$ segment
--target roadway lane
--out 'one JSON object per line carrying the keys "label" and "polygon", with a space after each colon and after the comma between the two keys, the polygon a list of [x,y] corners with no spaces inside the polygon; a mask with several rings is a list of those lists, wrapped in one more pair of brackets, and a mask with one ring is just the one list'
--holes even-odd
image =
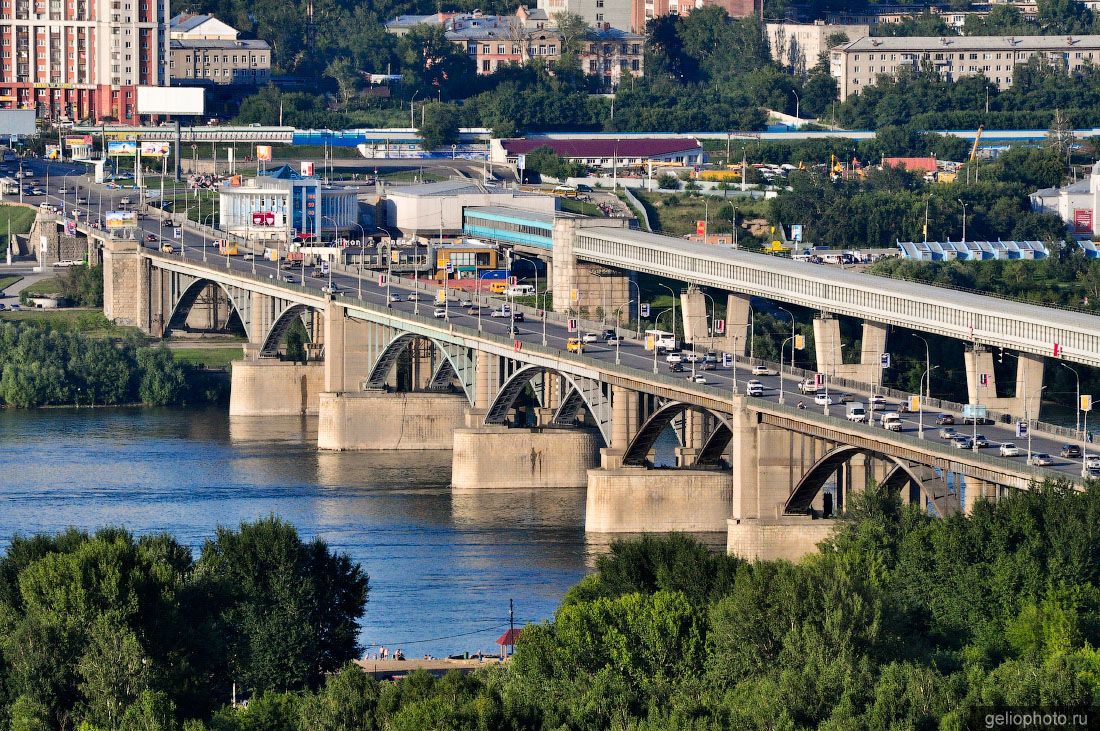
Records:
{"label": "roadway lane", "polygon": [[[251,262],[239,257],[222,257],[208,243],[204,250],[204,237],[184,228],[182,241],[171,241],[178,247],[182,242],[182,256],[188,260],[225,265],[233,271],[265,275],[317,291],[333,282],[343,296],[358,297],[360,292],[363,301],[384,306],[387,301],[387,288],[378,286],[376,272],[366,271],[361,278],[340,271],[324,277],[313,277],[309,268],[298,267],[287,271],[257,256]],[[111,190],[89,183],[87,177],[59,177],[52,171],[47,196],[32,198],[31,202],[46,200],[67,210],[78,207],[94,219],[99,208],[99,194],[103,196],[103,211],[114,210],[115,201],[123,197],[136,198],[136,190]],[[779,402],[782,389],[785,403],[794,405],[800,402],[808,409],[826,412],[826,406],[815,404],[812,395],[802,396],[796,389],[801,378],[788,374],[777,376],[752,376],[748,364],[738,364],[735,369],[718,368],[712,371],[700,371],[709,386],[733,390],[735,383],[742,394],[748,379],[755,378],[764,385],[763,400]],[[481,319],[458,306],[458,300],[470,296],[460,290],[451,290],[447,319],[457,324],[533,344],[543,343],[543,322],[539,320],[515,324],[514,334],[507,319],[489,317],[489,312],[503,300],[492,300],[494,307],[483,307]],[[652,372],[655,361],[653,353],[645,350],[643,341],[627,338],[619,348],[598,344],[585,346],[585,355],[606,362],[619,362],[625,366]],[[996,423],[978,427],[962,426],[962,414],[952,413],[959,425],[954,428],[962,435],[982,434],[989,440],[989,447],[979,450],[995,456],[1001,443],[1017,443],[1021,456],[1005,458],[1020,463],[1026,462],[1027,440],[1015,440],[1013,425]],[[391,281],[391,292],[402,294],[401,301],[389,304],[395,311],[432,316],[438,284],[421,281],[420,301],[407,301],[411,287]],[[1081,475],[1081,460],[1061,458],[1057,454],[1066,441],[1034,431],[1031,448],[1033,454],[1048,453],[1054,458],[1053,472],[1065,475]],[[154,251],[160,248],[162,230],[157,219],[149,217],[139,221],[143,245]],[[547,321],[545,325],[545,345],[565,351],[567,339],[576,335],[562,325]],[[938,439],[938,428],[933,421],[942,411],[929,411],[924,413],[924,439]],[[902,433],[919,436],[919,414],[902,414]],[[85,205],[75,204],[72,190],[78,179],[82,190],[95,190],[95,196]],[[870,408],[869,391],[833,390],[830,394],[835,402],[842,393],[850,393]],[[896,411],[900,405],[893,399],[874,405],[875,417],[886,411]],[[846,405],[835,403],[828,408],[828,414],[843,417]],[[670,370],[662,355],[657,357],[657,371],[669,374]],[[685,364],[684,380],[691,381],[691,364]],[[69,195],[59,195],[57,191],[62,187],[69,189]],[[44,176],[39,176],[40,183],[45,187]],[[145,240],[151,234],[154,241]]]}

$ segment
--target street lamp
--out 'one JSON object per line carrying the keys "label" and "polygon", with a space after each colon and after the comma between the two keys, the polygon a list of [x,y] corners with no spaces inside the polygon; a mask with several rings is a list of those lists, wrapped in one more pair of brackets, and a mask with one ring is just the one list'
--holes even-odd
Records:
{"label": "street lamp", "polygon": [[[635,332],[635,338],[639,339],[641,335],[641,304],[640,285],[632,278],[627,278],[628,286],[628,293],[629,291],[629,285],[633,285],[636,289],[637,293],[637,297],[636,302],[638,306],[637,311],[637,328]],[[628,325],[629,323],[629,312],[628,314]]]}
{"label": "street lamp", "polygon": [[[527,258],[513,252],[510,260],[510,264],[517,261],[520,261],[531,264],[534,272],[536,299],[536,307],[537,305],[538,279],[538,274],[537,267],[533,260]],[[512,294],[509,294],[510,305],[509,310],[510,332],[510,336],[515,339],[514,295],[514,288],[510,285],[508,291]],[[511,265],[508,272],[510,276]]]}
{"label": "street lamp", "polygon": [[546,332],[547,314],[546,301],[548,293],[552,292],[552,288],[548,288],[543,290],[542,299],[542,344],[544,348],[548,345]]}
{"label": "street lamp", "polygon": [[792,345],[791,371],[793,375],[794,363],[794,347],[796,339],[796,334],[795,330],[796,322],[795,318],[792,312],[782,307],[778,307],[778,309],[788,314],[791,319],[791,336],[781,344],[779,377],[780,379],[780,390],[779,403],[784,404],[784,380],[782,372],[783,366],[783,355],[785,344],[787,340],[791,341]]}
{"label": "street lamp", "polygon": [[967,217],[966,204],[960,197],[958,200],[962,207],[962,242],[965,243],[967,239],[966,238],[966,229]]}
{"label": "street lamp", "polygon": [[[616,332],[616,365],[621,365],[620,356],[620,348],[619,348],[621,337],[620,338]],[[621,314],[622,307],[629,307],[634,301],[630,299],[627,303],[621,304],[613,311]],[[619,317],[616,317],[616,322],[618,322]]]}
{"label": "street lamp", "polygon": [[[676,293],[671,287],[662,283],[658,282],[658,286],[662,287],[668,290],[672,296],[672,318],[673,322],[672,327],[673,340],[675,343],[676,337]],[[655,323],[655,329],[656,327],[656,321]]]}
{"label": "street lamp", "polygon": [[203,229],[203,261],[206,262],[207,260],[207,231],[205,227],[205,223],[207,219],[210,219],[212,227],[212,220],[216,213],[212,211],[209,215],[202,219]]}
{"label": "street lamp", "polygon": [[492,270],[482,271],[478,278],[478,293],[477,300],[478,318],[477,323],[478,331],[481,332],[482,328],[481,311],[483,307],[483,295],[482,282],[486,274],[492,273]]}
{"label": "street lamp", "polygon": [[796,91],[792,88],[791,93],[795,96],[796,102],[796,112],[795,117],[800,119],[800,100],[799,96]]}
{"label": "street lamp", "polygon": [[930,394],[930,382],[931,372],[929,343],[925,338],[915,333],[909,333],[914,337],[922,341],[924,344],[926,352],[926,367],[921,377],[918,388],[920,398],[919,421],[918,430],[919,438],[924,439],[923,420],[923,411],[925,398],[924,385],[924,379],[927,375],[928,381],[928,391]]}
{"label": "street lamp", "polygon": [[1081,404],[1080,391],[1080,379],[1078,371],[1065,363],[1060,361],[1061,366],[1068,369],[1075,375],[1076,381],[1076,396],[1075,405],[1076,425],[1075,432],[1079,441],[1082,441],[1082,445],[1084,444],[1081,432],[1081,412],[1080,408]]}
{"label": "street lamp", "polygon": [[[653,373],[658,374],[658,363],[657,358],[658,352],[658,348],[655,337],[653,343]],[[660,318],[667,312],[671,311],[671,308],[667,308],[661,311],[656,317],[654,321],[654,329],[658,331]]]}

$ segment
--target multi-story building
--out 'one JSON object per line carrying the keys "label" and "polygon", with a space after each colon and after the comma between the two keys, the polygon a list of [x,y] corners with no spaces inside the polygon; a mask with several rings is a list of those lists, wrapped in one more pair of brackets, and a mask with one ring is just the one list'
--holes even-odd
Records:
{"label": "multi-story building", "polygon": [[846,25],[828,24],[823,21],[816,21],[812,23],[766,23],[766,34],[772,58],[777,63],[796,72],[804,72],[816,66],[823,54],[827,63],[831,39],[843,36],[841,44],[851,42],[870,35],[870,26],[863,24],[852,24]]}
{"label": "multi-story building", "polygon": [[270,80],[271,53],[269,44],[261,40],[240,40],[236,29],[209,15],[194,15],[180,14],[170,20],[170,66],[173,83],[183,85],[209,84],[230,85],[263,85]]}
{"label": "multi-story building", "polygon": [[1042,58],[1053,67],[1069,74],[1079,73],[1086,67],[1100,62],[1100,35],[1081,36],[1025,36],[867,37],[833,49],[830,53],[830,71],[837,80],[841,100],[875,83],[881,74],[892,75],[902,69],[928,67],[935,70],[948,82],[969,75],[983,75],[1003,91],[1012,85],[1015,67],[1035,57]]}
{"label": "multi-story building", "polygon": [[753,16],[763,18],[763,0],[632,0],[631,31],[639,33],[645,33],[647,21],[667,15],[687,15],[696,8],[713,5],[721,7],[731,18],[741,18]]}
{"label": "multi-story building", "polygon": [[0,78],[0,107],[36,110],[40,116],[65,120],[116,120],[123,123],[138,123],[136,86],[143,85],[166,85],[169,80],[167,23],[169,10],[168,0],[5,0],[0,7],[0,43],[3,49],[3,63]]}
{"label": "multi-story building", "polygon": [[561,13],[569,12],[581,16],[590,27],[603,29],[612,28],[628,31],[644,33],[644,27],[640,29],[633,26],[634,5],[645,0],[538,0],[537,9],[544,12],[552,18]]}

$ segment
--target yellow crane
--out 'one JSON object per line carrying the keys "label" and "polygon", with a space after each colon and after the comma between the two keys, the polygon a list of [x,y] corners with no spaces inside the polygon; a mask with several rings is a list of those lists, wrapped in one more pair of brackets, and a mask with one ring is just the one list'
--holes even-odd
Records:
{"label": "yellow crane", "polygon": [[974,174],[973,179],[976,183],[978,179],[978,171],[977,154],[978,148],[982,135],[985,126],[980,124],[978,128],[970,154],[967,172],[967,180],[970,181],[970,169],[971,165],[974,169]]}

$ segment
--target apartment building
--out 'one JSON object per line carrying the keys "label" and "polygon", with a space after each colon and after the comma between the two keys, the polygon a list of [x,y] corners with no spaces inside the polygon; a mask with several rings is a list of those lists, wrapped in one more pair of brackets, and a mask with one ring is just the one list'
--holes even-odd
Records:
{"label": "apartment building", "polygon": [[0,5],[0,46],[3,54],[0,78],[0,108],[34,109],[41,117],[63,120],[93,120],[112,119],[122,123],[137,123],[136,92],[137,85],[165,85],[169,81],[167,24],[169,9],[168,0],[4,0]]}
{"label": "apartment building", "polygon": [[634,32],[645,34],[647,21],[672,14],[687,16],[696,8],[713,5],[721,7],[732,18],[754,17],[763,18],[763,0],[633,0],[631,28]]}
{"label": "apartment building", "polygon": [[881,74],[895,74],[901,68],[919,68],[925,64],[934,69],[948,82],[969,75],[983,75],[1003,91],[1011,86],[1016,65],[1027,63],[1032,57],[1041,57],[1054,67],[1070,74],[1080,73],[1086,65],[1100,63],[1100,35],[1076,36],[1028,36],[866,37],[834,49],[830,53],[830,72],[837,79],[841,101],[874,83]]}
{"label": "apartment building", "polygon": [[265,84],[270,80],[271,52],[269,44],[261,40],[241,40],[236,29],[212,16],[180,14],[170,20],[170,66],[173,83],[179,85],[239,85],[252,86]]}
{"label": "apartment building", "polygon": [[590,27],[604,29],[613,28],[626,31],[644,33],[644,26],[640,29],[634,27],[633,18],[635,4],[645,0],[538,0],[537,9],[552,18],[560,13],[569,12],[581,16]]}
{"label": "apartment building", "polygon": [[828,62],[829,40],[840,35],[844,37],[843,43],[848,43],[870,35],[870,26],[866,24],[830,24],[820,20],[812,23],[766,23],[766,35],[772,59],[783,67],[802,73],[816,66],[823,53]]}

